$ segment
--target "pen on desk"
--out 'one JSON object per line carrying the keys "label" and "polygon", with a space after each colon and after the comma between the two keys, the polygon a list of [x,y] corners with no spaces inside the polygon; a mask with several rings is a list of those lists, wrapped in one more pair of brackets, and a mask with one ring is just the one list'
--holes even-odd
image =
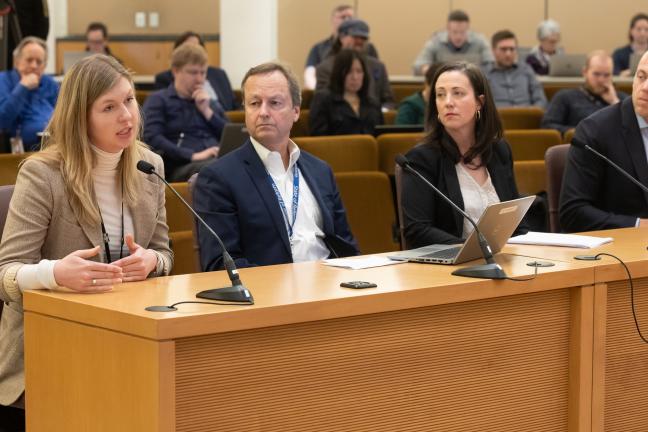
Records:
{"label": "pen on desk", "polygon": [[184,134],[185,133],[181,132],[178,139],[177,144],[178,147],[180,147],[182,143],[184,136]]}

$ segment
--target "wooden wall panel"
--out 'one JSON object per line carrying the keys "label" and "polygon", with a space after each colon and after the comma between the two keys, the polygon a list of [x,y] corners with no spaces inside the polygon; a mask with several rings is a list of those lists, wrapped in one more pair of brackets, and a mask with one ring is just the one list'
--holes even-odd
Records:
{"label": "wooden wall panel", "polygon": [[[636,330],[631,310],[629,285],[627,281],[608,283],[607,299],[608,301],[607,310],[605,372],[605,406],[604,419],[605,431],[623,431],[627,432],[648,430],[648,418],[645,414],[645,402],[648,398],[648,345],[641,341]],[[636,312],[644,334],[648,335],[648,278],[634,280]]]}
{"label": "wooden wall panel", "polygon": [[[26,311],[25,331],[33,336],[25,342],[25,356],[43,367],[27,369],[25,377],[27,409],[39,414],[28,416],[27,430],[35,432],[61,432],[82,431],[105,432],[117,431],[128,432],[171,432],[174,419],[173,385],[174,381],[173,368],[174,355],[173,342],[156,342],[91,326],[87,326]],[[65,415],[71,412],[75,415]]]}
{"label": "wooden wall panel", "polygon": [[567,431],[570,309],[570,290],[553,291],[301,324],[183,339],[176,341],[176,431],[311,431],[334,430],[354,431],[435,430],[452,431],[485,430],[502,432],[513,431]]}

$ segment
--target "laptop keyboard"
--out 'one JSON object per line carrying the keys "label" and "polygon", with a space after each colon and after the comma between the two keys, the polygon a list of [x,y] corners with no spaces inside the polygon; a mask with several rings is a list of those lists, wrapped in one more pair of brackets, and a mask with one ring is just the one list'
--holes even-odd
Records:
{"label": "laptop keyboard", "polygon": [[459,247],[454,247],[437,251],[427,254],[423,255],[422,257],[428,258],[451,259],[455,257],[459,252],[461,248],[461,247],[457,246]]}

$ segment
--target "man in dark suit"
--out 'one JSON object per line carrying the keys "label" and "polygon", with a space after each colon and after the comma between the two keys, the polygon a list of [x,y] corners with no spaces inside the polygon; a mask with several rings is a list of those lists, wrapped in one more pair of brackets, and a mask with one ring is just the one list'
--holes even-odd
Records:
{"label": "man in dark suit", "polygon": [[[238,149],[202,169],[197,179],[194,195],[195,209],[219,235],[238,267],[318,260],[333,256],[355,255],[359,252],[346,220],[346,214],[339,195],[331,169],[326,163],[299,149],[289,137],[293,123],[299,118],[301,93],[294,75],[279,63],[266,63],[250,69],[244,77],[242,85],[247,128],[251,139]],[[203,228],[199,226],[201,268],[207,271],[223,268],[222,251],[213,237]]]}
{"label": "man in dark suit", "polygon": [[[606,163],[588,150],[571,146],[564,176],[561,195],[560,216],[561,224],[566,231],[582,231],[641,226],[648,226],[648,195]],[[605,155],[642,183],[648,186],[648,52],[641,59],[634,78],[632,96],[617,104],[604,108],[579,123],[573,140],[587,145]]]}

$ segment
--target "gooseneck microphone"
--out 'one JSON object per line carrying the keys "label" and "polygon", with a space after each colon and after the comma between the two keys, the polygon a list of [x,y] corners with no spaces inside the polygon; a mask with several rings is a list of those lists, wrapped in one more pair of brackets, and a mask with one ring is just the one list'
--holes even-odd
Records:
{"label": "gooseneck microphone", "polygon": [[636,179],[626,171],[611,160],[607,157],[602,154],[588,145],[576,139],[572,139],[571,145],[578,148],[585,149],[596,155],[605,161],[632,182],[639,187],[645,192],[648,193],[648,187],[643,184]]}
{"label": "gooseneck microphone", "polygon": [[[207,290],[199,292],[196,296],[202,298],[227,302],[232,302],[250,304],[254,304],[253,296],[247,288],[243,286],[233,260],[227,251],[221,239],[169,183],[155,171],[155,167],[150,163],[141,159],[137,164],[137,169],[146,174],[152,174],[159,178],[178,198],[213,236],[219,244],[223,252],[223,262],[232,286],[228,287]],[[168,309],[153,309],[156,308],[167,308],[167,306],[154,306],[146,310],[159,311],[168,311]]]}
{"label": "gooseneck microphone", "polygon": [[451,200],[414,168],[410,164],[407,158],[399,153],[395,159],[397,164],[407,171],[420,179],[432,189],[439,196],[449,204],[454,209],[470,222],[478,236],[478,242],[483,256],[487,264],[462,268],[456,270],[452,273],[453,275],[477,278],[492,279],[506,279],[507,276],[501,266],[495,262],[491,249],[488,243],[475,222],[468,214]]}

